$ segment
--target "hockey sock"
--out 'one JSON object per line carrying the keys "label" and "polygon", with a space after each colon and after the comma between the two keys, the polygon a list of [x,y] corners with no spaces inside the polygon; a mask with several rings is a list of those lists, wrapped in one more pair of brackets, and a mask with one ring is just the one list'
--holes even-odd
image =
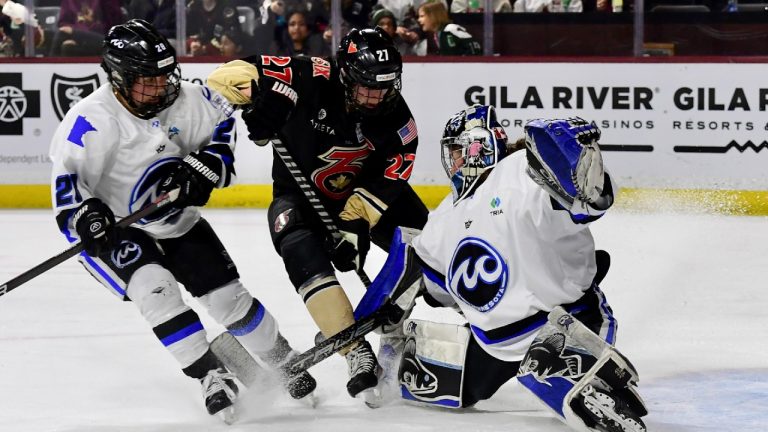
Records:
{"label": "hockey sock", "polygon": [[[326,338],[330,337],[354,323],[354,318],[352,306],[346,294],[341,287],[335,276],[331,275],[325,275],[312,278],[300,288],[299,293],[302,297],[310,314],[320,330]],[[355,343],[339,351],[343,356],[358,344]]]}

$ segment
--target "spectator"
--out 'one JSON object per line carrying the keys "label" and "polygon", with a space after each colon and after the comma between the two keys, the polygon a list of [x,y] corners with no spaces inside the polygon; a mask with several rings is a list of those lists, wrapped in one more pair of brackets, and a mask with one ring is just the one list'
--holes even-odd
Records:
{"label": "spectator", "polygon": [[227,57],[243,57],[243,47],[246,35],[238,28],[229,27],[222,35],[220,41],[220,55]]}
{"label": "spectator", "polygon": [[312,56],[331,56],[330,47],[324,41],[320,35],[311,31],[307,24],[307,16],[305,10],[295,10],[288,13],[287,17],[288,21],[287,27],[283,28],[275,42],[275,46],[272,52],[277,55],[286,56],[293,56],[302,54]]}
{"label": "spectator", "polygon": [[378,5],[374,7],[370,23],[371,27],[381,27],[393,40],[397,49],[401,55],[418,55],[415,44],[419,41],[419,35],[415,32],[398,26],[396,18],[392,12],[385,8]]}
{"label": "spectator", "polygon": [[189,54],[193,56],[219,55],[220,40],[225,29],[239,27],[238,13],[229,0],[193,0],[188,4],[187,15],[187,44]]}
{"label": "spectator", "polygon": [[[452,13],[482,13],[484,10],[484,0],[453,0],[451,4],[450,11]],[[513,12],[513,7],[509,0],[493,0],[493,11],[496,13],[508,13]]]}
{"label": "spectator", "polygon": [[[378,5],[392,12],[398,25],[413,32],[420,32],[420,27],[417,20],[417,6],[415,2],[417,0],[380,0]],[[402,32],[399,29],[398,32]]]}
{"label": "spectator", "polygon": [[448,55],[482,55],[482,49],[479,43],[462,27],[451,22],[445,5],[438,1],[430,1],[421,5],[418,10],[418,21],[423,31],[428,35],[432,36],[428,41],[427,54]]}
{"label": "spectator", "polygon": [[329,24],[330,16],[330,10],[325,8],[325,2],[322,0],[286,0],[285,7],[286,11],[300,10],[304,11],[307,25],[312,33],[322,33]]}
{"label": "spectator", "polygon": [[531,13],[546,12],[583,12],[583,5],[582,0],[517,0],[514,4],[514,12],[527,12]]}
{"label": "spectator", "polygon": [[51,45],[50,56],[78,56],[99,55],[106,31],[113,26],[121,23],[124,17],[119,0],[62,0],[58,21],[59,31],[54,35]]}
{"label": "spectator", "polygon": [[167,38],[172,39],[176,37],[176,8],[174,0],[130,0],[127,5],[128,19],[141,19],[148,22],[161,34]]}
{"label": "spectator", "polygon": [[373,7],[376,3],[376,0],[341,0],[342,10],[342,18],[348,23],[351,28],[361,29],[367,27]]}
{"label": "spectator", "polygon": [[0,57],[10,57],[22,55],[24,51],[25,25],[32,25],[35,29],[34,35],[35,39],[35,46],[39,48],[45,41],[45,34],[43,30],[39,25],[34,15],[30,15],[26,7],[22,4],[16,3],[10,0],[0,0],[0,9],[2,9],[2,15],[0,15]]}

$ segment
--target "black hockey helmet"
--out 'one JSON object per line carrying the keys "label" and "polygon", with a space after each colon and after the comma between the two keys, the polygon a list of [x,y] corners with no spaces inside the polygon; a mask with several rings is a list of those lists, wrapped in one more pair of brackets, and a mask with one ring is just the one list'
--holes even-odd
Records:
{"label": "black hockey helmet", "polygon": [[[353,29],[343,38],[337,52],[337,60],[340,71],[340,78],[346,90],[347,103],[364,113],[371,114],[387,110],[393,106],[401,88],[402,59],[391,37],[379,27],[372,29],[365,29],[361,30]],[[374,106],[367,105],[360,102],[356,96],[360,87],[386,91],[381,101]]]}
{"label": "black hockey helmet", "polygon": [[[181,77],[175,50],[168,40],[146,21],[138,19],[134,19],[125,23],[113,26],[108,32],[102,46],[102,65],[112,86],[124,99],[136,116],[143,119],[150,118],[174,103],[179,94]],[[135,91],[133,87],[138,77],[149,77],[156,78]]]}

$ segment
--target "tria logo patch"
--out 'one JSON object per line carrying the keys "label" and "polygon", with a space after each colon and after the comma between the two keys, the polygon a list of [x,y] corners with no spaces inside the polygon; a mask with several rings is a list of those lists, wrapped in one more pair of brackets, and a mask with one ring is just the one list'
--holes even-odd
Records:
{"label": "tria logo patch", "polygon": [[358,50],[355,43],[353,41],[349,46],[347,50],[348,55],[349,54],[358,52]]}

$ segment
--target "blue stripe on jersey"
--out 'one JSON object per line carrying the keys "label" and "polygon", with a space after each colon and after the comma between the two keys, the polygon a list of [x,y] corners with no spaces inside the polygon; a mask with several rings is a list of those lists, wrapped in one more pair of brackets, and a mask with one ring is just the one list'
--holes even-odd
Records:
{"label": "blue stripe on jersey", "polygon": [[[547,321],[547,312],[540,311],[536,314],[524,319],[487,332],[478,327],[471,325],[470,327],[477,338],[481,340],[484,344],[489,345],[495,344],[507,341],[511,339],[522,337],[532,332],[540,329]],[[576,314],[587,309],[588,305],[578,305],[570,307],[564,307],[569,314]],[[510,331],[494,338],[487,335],[492,331],[497,332],[507,326]]]}
{"label": "blue stripe on jersey", "polygon": [[69,223],[72,218],[76,212],[76,208],[65,210],[63,211],[68,213],[64,223],[60,227],[60,231],[62,232],[69,243],[73,243],[77,241],[78,237],[69,229]]}
{"label": "blue stripe on jersey", "polygon": [[114,290],[121,296],[125,296],[126,294],[125,290],[110,276],[89,256],[84,251],[80,254],[89,265],[108,283],[110,287]]}
{"label": "blue stripe on jersey", "polygon": [[448,292],[445,283],[445,278],[433,272],[429,267],[423,266],[422,269],[425,276],[431,281],[447,292]]}
{"label": "blue stripe on jersey", "polygon": [[229,170],[233,164],[234,159],[231,155],[225,154],[222,152],[218,151],[211,146],[204,148],[203,152],[211,154],[220,158],[226,165]]}
{"label": "blue stripe on jersey", "polygon": [[203,330],[203,326],[201,322],[197,321],[182,329],[160,340],[163,345],[167,347],[193,334]]}
{"label": "blue stripe on jersey", "polygon": [[252,319],[244,326],[236,329],[229,329],[229,333],[235,336],[243,336],[251,332],[257,328],[262,321],[265,315],[266,310],[263,305],[259,304],[258,310],[254,315]]}

